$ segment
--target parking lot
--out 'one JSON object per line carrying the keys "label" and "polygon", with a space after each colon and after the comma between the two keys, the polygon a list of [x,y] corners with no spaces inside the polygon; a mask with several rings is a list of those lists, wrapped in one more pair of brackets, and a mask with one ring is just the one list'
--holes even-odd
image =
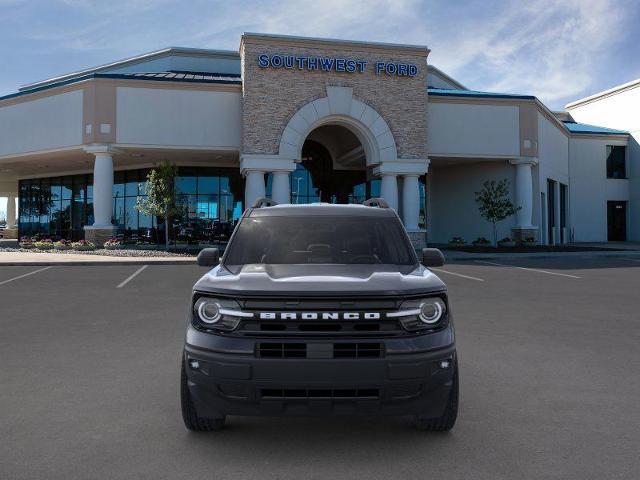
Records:
{"label": "parking lot", "polygon": [[179,398],[179,361],[190,287],[205,270],[193,265],[0,267],[0,479],[259,478],[442,478],[446,479],[547,478],[578,479],[637,478],[640,467],[640,311],[640,258],[567,257],[558,259],[474,261],[447,264],[437,272],[449,285],[456,325],[461,374],[461,402],[458,423],[450,434],[431,434],[414,430],[408,418],[377,418],[285,419],[232,417],[223,433],[197,434],[186,432],[181,420]]}

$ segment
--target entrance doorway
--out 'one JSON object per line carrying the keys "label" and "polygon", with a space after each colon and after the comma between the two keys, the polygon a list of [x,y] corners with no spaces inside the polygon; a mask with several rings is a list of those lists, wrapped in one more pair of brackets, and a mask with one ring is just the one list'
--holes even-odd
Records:
{"label": "entrance doorway", "polygon": [[607,204],[608,241],[627,241],[627,229],[626,225],[627,213],[627,202],[623,201],[608,201]]}
{"label": "entrance doorway", "polygon": [[380,180],[372,177],[371,171],[367,169],[365,152],[361,142],[353,132],[344,126],[330,124],[316,128],[308,136],[303,145],[301,159],[291,177],[291,202],[296,204],[319,202],[344,204],[351,203],[361,203],[369,198],[380,196]]}

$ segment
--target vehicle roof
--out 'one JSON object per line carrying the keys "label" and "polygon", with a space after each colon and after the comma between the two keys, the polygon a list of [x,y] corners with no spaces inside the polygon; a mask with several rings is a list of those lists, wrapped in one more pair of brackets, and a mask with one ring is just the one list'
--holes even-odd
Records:
{"label": "vehicle roof", "polygon": [[248,215],[250,217],[273,216],[369,216],[385,217],[394,216],[395,212],[389,208],[382,208],[353,204],[311,203],[313,204],[281,204],[271,207],[253,208]]}

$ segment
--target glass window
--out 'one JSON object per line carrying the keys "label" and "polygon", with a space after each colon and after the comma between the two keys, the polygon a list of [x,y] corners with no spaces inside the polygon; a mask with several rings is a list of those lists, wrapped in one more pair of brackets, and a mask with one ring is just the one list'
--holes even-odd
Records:
{"label": "glass window", "polygon": [[73,190],[72,183],[73,178],[70,176],[66,177],[62,177],[61,187],[61,199],[66,200],[70,200],[72,197]]}
{"label": "glass window", "polygon": [[132,230],[138,230],[138,212],[135,207],[137,197],[125,197],[125,228],[128,232]]}
{"label": "glass window", "polygon": [[113,193],[114,198],[121,198],[125,196],[125,172],[121,171],[117,171],[119,172],[114,172],[114,176]]}
{"label": "glass window", "polygon": [[215,176],[199,176],[197,182],[197,194],[218,194],[219,184],[219,177]]}
{"label": "glass window", "polygon": [[179,194],[195,194],[197,191],[197,177],[193,176],[184,176],[180,175],[176,178],[175,183],[176,189]]}
{"label": "glass window", "polygon": [[[190,241],[223,241],[227,239],[232,229],[233,222],[241,216],[243,209],[244,181],[236,168],[181,168],[175,185],[181,194],[179,200],[183,213],[173,220],[174,226],[172,233]],[[83,238],[83,227],[94,223],[93,208],[93,176],[89,174],[39,179],[21,180],[19,186],[20,215],[19,222],[20,235],[62,236],[75,239]],[[138,239],[148,243],[157,241],[157,218],[140,214],[135,207],[138,195],[143,195],[148,169],[114,172],[113,203],[113,222],[119,233],[130,239]]]}
{"label": "glass window", "polygon": [[417,266],[417,259],[414,251],[405,234],[397,217],[369,216],[264,216],[245,218],[238,227],[234,240],[224,258],[225,265],[237,273],[243,264],[354,264],[403,266],[402,271],[409,271]]}
{"label": "glass window", "polygon": [[126,172],[125,192],[124,191],[125,196],[138,196],[138,172],[134,170],[135,171],[128,171]]}
{"label": "glass window", "polygon": [[627,178],[626,171],[626,146],[607,146],[607,178],[618,179],[622,179]]}

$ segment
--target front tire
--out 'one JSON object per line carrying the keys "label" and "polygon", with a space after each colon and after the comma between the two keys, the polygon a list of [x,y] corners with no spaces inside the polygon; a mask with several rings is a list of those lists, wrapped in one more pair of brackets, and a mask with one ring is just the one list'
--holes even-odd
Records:
{"label": "front tire", "polygon": [[225,426],[226,417],[224,416],[217,418],[204,418],[199,416],[190,394],[187,382],[184,357],[183,356],[181,371],[181,403],[182,417],[186,428],[191,431],[200,432],[220,431]]}
{"label": "front tire", "polygon": [[454,372],[452,382],[452,386],[446,406],[442,416],[433,418],[427,418],[416,416],[415,423],[417,429],[425,431],[444,432],[452,429],[456,422],[458,412],[459,392],[458,363],[456,358],[454,366]]}

